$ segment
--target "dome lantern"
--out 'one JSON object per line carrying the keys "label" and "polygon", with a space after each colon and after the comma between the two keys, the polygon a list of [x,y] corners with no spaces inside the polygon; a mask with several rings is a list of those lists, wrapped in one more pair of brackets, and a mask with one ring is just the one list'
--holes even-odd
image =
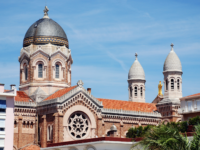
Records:
{"label": "dome lantern", "polygon": [[110,131],[116,132],[117,130],[117,128],[114,124],[113,122],[113,124],[110,128]]}

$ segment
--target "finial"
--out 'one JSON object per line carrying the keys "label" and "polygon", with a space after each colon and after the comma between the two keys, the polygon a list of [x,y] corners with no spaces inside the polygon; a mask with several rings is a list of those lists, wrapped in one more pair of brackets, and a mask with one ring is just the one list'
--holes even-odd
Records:
{"label": "finial", "polygon": [[171,51],[173,51],[173,48],[174,44],[172,42],[170,46],[171,46]]}
{"label": "finial", "polygon": [[137,58],[138,54],[136,52],[135,54],[135,60],[137,60]]}
{"label": "finial", "polygon": [[44,13],[44,17],[42,18],[50,18],[48,16],[48,12],[49,10],[47,6],[45,6]]}
{"label": "finial", "polygon": [[81,81],[83,80],[80,80],[77,82],[77,86],[83,86],[85,84]]}

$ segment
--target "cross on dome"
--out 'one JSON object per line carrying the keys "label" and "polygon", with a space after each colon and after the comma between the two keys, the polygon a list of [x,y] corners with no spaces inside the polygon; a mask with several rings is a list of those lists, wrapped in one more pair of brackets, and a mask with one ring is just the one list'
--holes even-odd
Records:
{"label": "cross on dome", "polygon": [[170,47],[171,45],[171,50],[173,50],[173,48],[174,44],[172,42],[171,44]]}
{"label": "cross on dome", "polygon": [[50,18],[48,16],[48,12],[49,10],[47,6],[45,6],[44,13],[44,17],[42,18]]}
{"label": "cross on dome", "polygon": [[138,55],[139,54],[135,53],[135,60],[137,60]]}

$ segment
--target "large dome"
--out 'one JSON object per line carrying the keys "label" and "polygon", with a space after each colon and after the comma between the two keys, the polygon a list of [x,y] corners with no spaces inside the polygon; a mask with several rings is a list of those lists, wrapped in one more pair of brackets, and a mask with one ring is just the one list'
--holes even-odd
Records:
{"label": "large dome", "polygon": [[137,54],[136,53],[136,58],[129,71],[128,78],[128,80],[145,80],[145,74],[143,68],[137,58]]}
{"label": "large dome", "polygon": [[171,50],[166,59],[164,63],[163,70],[164,72],[169,71],[177,71],[182,72],[182,67],[181,62],[177,55],[174,51],[173,47],[173,43],[171,46]]}
{"label": "large dome", "polygon": [[47,11],[45,15],[42,19],[40,19],[31,25],[25,35],[24,39],[23,46],[27,46],[31,44],[31,43],[38,44],[45,44],[50,43],[63,46],[63,45],[67,45],[65,46],[68,47],[68,40],[66,34],[60,25],[53,20],[48,17]]}

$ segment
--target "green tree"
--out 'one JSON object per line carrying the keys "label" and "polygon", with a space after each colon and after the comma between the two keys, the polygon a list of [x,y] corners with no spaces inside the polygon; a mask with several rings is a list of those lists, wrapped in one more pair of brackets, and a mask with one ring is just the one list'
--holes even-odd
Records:
{"label": "green tree", "polygon": [[187,150],[189,147],[189,140],[181,134],[179,133],[178,129],[171,126],[165,125],[159,125],[161,126],[151,128],[151,129],[147,131],[145,135],[143,140],[133,146],[134,147],[135,147],[140,144],[144,146],[144,149],[155,150]]}
{"label": "green tree", "polygon": [[193,140],[191,142],[191,146],[190,150],[200,150],[200,125],[199,124],[195,126],[195,133],[193,137]]}

